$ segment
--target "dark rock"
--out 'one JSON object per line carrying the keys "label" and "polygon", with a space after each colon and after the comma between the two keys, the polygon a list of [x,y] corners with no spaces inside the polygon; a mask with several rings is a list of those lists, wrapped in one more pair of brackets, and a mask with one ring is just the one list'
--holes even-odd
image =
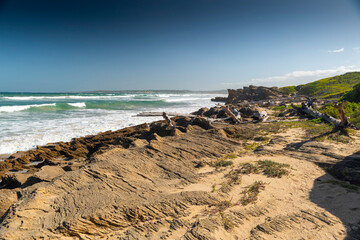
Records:
{"label": "dark rock", "polygon": [[204,113],[208,111],[209,111],[209,109],[205,107],[204,108],[200,108],[200,109],[190,114],[195,115],[203,116]]}
{"label": "dark rock", "polygon": [[[284,96],[283,92],[278,88],[277,87],[273,87],[255,86],[251,85],[247,87],[243,87],[243,89],[228,89],[228,96],[226,100],[225,102],[228,104],[232,103],[236,103],[245,101],[254,101],[267,100],[279,98]],[[220,98],[213,99],[218,101],[220,100],[224,100],[226,99]]]}
{"label": "dark rock", "polygon": [[199,117],[195,118],[192,122],[192,125],[196,125],[206,130],[213,128],[213,127],[210,121],[206,119],[201,117]]}
{"label": "dark rock", "polygon": [[12,189],[20,187],[25,184],[28,179],[31,175],[32,174],[20,173],[15,173],[13,174],[8,174],[2,177],[2,181],[1,184],[3,188]]}

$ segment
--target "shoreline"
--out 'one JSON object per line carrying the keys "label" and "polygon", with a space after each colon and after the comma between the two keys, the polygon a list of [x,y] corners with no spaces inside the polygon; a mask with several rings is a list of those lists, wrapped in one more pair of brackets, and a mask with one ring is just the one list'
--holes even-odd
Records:
{"label": "shoreline", "polygon": [[[106,131],[111,130],[115,131],[121,128],[162,119],[156,116],[146,118],[133,116],[143,111],[164,111],[168,112],[173,111],[183,114],[194,111],[203,106],[211,107],[216,104],[209,100],[216,94],[197,94],[193,93],[185,94],[168,94],[163,93],[139,94],[112,95],[76,96],[71,95],[66,97],[57,95],[49,97],[45,95],[37,96],[8,96],[0,99],[3,104],[0,108],[0,114],[3,118],[3,123],[0,127],[1,136],[0,137],[0,153],[5,154],[14,153],[18,151],[26,151],[38,146],[45,145],[50,142],[69,141],[73,138]],[[16,119],[16,123],[11,120]]]}

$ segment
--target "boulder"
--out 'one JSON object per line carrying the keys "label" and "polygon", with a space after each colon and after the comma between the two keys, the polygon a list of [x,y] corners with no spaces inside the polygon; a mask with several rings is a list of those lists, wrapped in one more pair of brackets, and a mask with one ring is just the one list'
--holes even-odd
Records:
{"label": "boulder", "polygon": [[196,125],[206,130],[213,128],[213,127],[210,121],[206,119],[201,117],[198,117],[194,119],[193,118],[192,125]]}

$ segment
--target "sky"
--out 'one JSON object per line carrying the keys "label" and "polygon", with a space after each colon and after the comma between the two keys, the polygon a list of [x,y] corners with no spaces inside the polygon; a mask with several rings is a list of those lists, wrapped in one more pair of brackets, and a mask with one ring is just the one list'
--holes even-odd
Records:
{"label": "sky", "polygon": [[296,85],[351,71],[360,71],[360,0],[177,0],[106,0],[102,1],[84,0],[0,0],[0,92],[51,92],[105,90],[182,89],[193,90],[214,90],[240,87],[250,85],[279,86]]}

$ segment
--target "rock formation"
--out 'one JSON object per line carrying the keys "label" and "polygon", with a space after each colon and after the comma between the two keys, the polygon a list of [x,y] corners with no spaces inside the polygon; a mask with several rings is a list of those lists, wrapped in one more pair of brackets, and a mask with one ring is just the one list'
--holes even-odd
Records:
{"label": "rock formation", "polygon": [[237,103],[243,101],[256,101],[265,100],[276,99],[282,97],[283,97],[283,93],[280,89],[276,87],[272,87],[256,86],[251,85],[247,87],[243,87],[242,89],[228,89],[228,97],[226,98],[222,98],[220,97],[212,99],[212,101],[216,101],[236,104]]}
{"label": "rock formation", "polygon": [[[287,239],[289,235],[297,239],[360,239],[360,193],[355,191],[355,186],[340,182],[325,172],[340,174],[338,179],[351,180],[352,176],[357,177],[359,152],[353,152],[360,147],[359,136],[354,144],[337,144],[326,142],[321,143],[302,137],[300,129],[288,129],[282,133],[279,125],[268,123],[236,125],[221,123],[212,123],[203,117],[176,117],[171,119],[173,126],[169,126],[164,120],[127,128],[117,131],[75,139],[68,143],[56,143],[30,151],[15,154],[1,164],[3,171],[0,193],[0,239],[158,239],[203,240],[224,239]],[[243,167],[260,160],[271,160],[279,164],[289,165],[290,174],[280,178],[271,178],[257,171]],[[264,182],[264,188],[252,204],[243,205],[240,200],[253,183]],[[219,109],[201,109],[198,114],[220,115]],[[249,150],[249,145],[263,144],[254,150]],[[26,174],[14,169],[27,169]],[[356,171],[348,171],[356,163]]]}

